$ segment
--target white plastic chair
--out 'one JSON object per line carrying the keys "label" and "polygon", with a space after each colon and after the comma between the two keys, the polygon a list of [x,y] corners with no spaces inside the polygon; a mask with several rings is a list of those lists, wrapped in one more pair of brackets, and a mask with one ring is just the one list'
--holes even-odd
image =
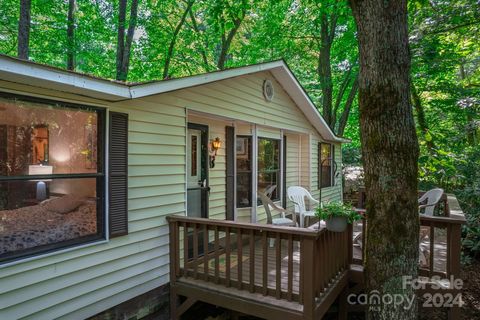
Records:
{"label": "white plastic chair", "polygon": [[424,209],[424,214],[429,216],[433,216],[435,207],[439,202],[441,199],[444,192],[444,190],[440,188],[436,188],[428,191],[420,197],[418,201],[419,205],[419,210]]}
{"label": "white plastic chair", "polygon": [[306,197],[310,201],[310,205],[315,204],[319,204],[320,202],[312,197],[312,196],[305,188],[298,186],[292,186],[287,189],[287,195],[290,200],[294,203],[295,213],[299,214],[300,222],[300,227],[304,227],[304,221],[305,217],[311,217],[315,216],[315,212],[311,210],[307,210],[305,200]]}
{"label": "white plastic chair", "polygon": [[[258,196],[261,200],[264,207],[267,217],[267,224],[271,224],[277,226],[281,226],[296,227],[297,225],[296,220],[295,213],[292,213],[292,219],[286,218],[287,210],[283,208],[278,206],[265,194],[257,191]],[[280,217],[274,219],[271,211],[276,211],[280,213]],[[270,238],[270,246],[272,247],[274,243],[274,239]]]}
{"label": "white plastic chair", "polygon": [[[444,190],[440,188],[435,188],[428,191],[424,194],[418,199],[419,207],[419,213],[424,214],[428,216],[433,216],[435,207],[437,206],[443,196]],[[427,257],[429,257],[429,248],[424,244],[429,238],[429,229],[424,227],[420,227],[419,248],[419,261],[422,266],[426,266],[428,262]],[[423,213],[420,211],[424,209]]]}

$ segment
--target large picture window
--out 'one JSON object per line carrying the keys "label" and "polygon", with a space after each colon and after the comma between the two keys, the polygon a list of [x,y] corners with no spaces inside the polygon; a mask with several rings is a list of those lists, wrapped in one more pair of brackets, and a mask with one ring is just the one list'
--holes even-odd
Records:
{"label": "large picture window", "polygon": [[258,138],[258,191],[264,193],[273,200],[276,201],[280,199],[279,185],[280,181],[280,140],[262,138]]}
{"label": "large picture window", "polygon": [[62,247],[94,240],[104,237],[104,197],[105,181],[103,157],[104,149],[104,130],[105,112],[100,109],[38,101],[22,100],[3,95],[0,99],[0,261],[52,250]]}
{"label": "large picture window", "polygon": [[319,188],[323,188],[333,186],[333,168],[334,164],[333,157],[334,152],[333,151],[333,147],[331,144],[323,143],[319,143],[318,151],[320,152],[318,156],[319,160],[318,166],[319,178],[318,177]]}
{"label": "large picture window", "polygon": [[252,138],[249,136],[237,136],[236,141],[236,159],[237,171],[237,208],[251,207],[252,195],[251,191],[252,189]]}

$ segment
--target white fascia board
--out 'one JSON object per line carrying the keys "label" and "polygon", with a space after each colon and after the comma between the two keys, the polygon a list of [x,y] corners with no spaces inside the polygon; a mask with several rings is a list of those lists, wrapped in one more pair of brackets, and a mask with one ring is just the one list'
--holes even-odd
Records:
{"label": "white fascia board", "polygon": [[284,65],[283,61],[275,61],[266,63],[231,69],[193,76],[183,78],[173,79],[166,81],[160,81],[144,84],[135,85],[130,87],[130,91],[132,98],[137,98],[173,91],[205,84],[240,76],[254,73],[262,71],[267,71]]}
{"label": "white fascia board", "polygon": [[286,64],[282,62],[282,66],[271,70],[273,75],[282,86],[283,88],[289,95],[323,138],[328,141],[343,143],[348,142],[348,140],[337,137],[332,131],[323,118],[313,103]]}
{"label": "white fascia board", "polygon": [[50,89],[82,95],[105,100],[116,101],[131,98],[129,88],[124,85],[106,80],[98,79],[72,72],[64,71],[35,63],[31,63],[17,59],[4,56],[0,56],[0,79],[12,82],[29,85],[42,88]]}

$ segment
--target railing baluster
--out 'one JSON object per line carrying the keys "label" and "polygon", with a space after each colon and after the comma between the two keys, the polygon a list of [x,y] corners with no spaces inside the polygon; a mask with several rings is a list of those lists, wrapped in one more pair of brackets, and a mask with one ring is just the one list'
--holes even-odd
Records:
{"label": "railing baluster", "polygon": [[449,278],[451,273],[451,265],[452,247],[451,243],[452,231],[452,225],[447,225],[446,229],[447,237],[446,242],[447,240],[446,251],[446,278]]}
{"label": "railing baluster", "polygon": [[303,279],[304,277],[305,255],[304,250],[305,252],[304,244],[305,240],[304,238],[300,238],[299,244],[300,242],[299,255],[300,253],[299,260],[299,303],[302,304],[304,303],[303,299],[304,283]]}
{"label": "railing baluster", "polygon": [[430,270],[429,271],[429,275],[430,277],[433,276],[434,270],[434,250],[435,232],[434,233],[435,228],[433,222],[430,226],[430,248],[429,257],[430,261],[429,262],[429,266]]}
{"label": "railing baluster", "polygon": [[204,234],[203,237],[203,241],[204,267],[204,280],[207,281],[208,281],[209,275],[209,271],[208,260],[209,262],[208,255],[208,251],[209,236],[208,225],[206,224],[204,224],[203,229]]}
{"label": "railing baluster", "polygon": [[193,256],[194,278],[197,279],[198,279],[198,247],[199,246],[198,241],[198,225],[199,224],[195,223],[193,225]]}
{"label": "railing baluster", "polygon": [[282,290],[281,285],[281,263],[282,259],[281,254],[281,240],[280,235],[281,234],[277,233],[275,242],[276,248],[276,256],[275,254],[276,262],[276,298],[279,299],[281,298],[281,294]]}
{"label": "railing baluster", "polygon": [[254,293],[255,289],[255,234],[254,230],[250,230],[249,249],[249,263],[250,261],[249,268],[249,272],[250,288],[250,292]]}
{"label": "railing baluster", "polygon": [[317,267],[318,271],[318,282],[319,290],[318,294],[322,294],[324,290],[325,280],[325,251],[324,253],[325,245],[325,232],[324,232],[319,236],[318,251],[319,253],[317,254],[319,263],[318,263]]}
{"label": "railing baluster", "polygon": [[293,282],[293,235],[289,233],[288,238],[288,273],[287,280],[288,284],[287,299],[292,302]]}
{"label": "railing baluster", "polygon": [[242,289],[243,275],[243,254],[242,233],[242,229],[238,227],[237,232],[237,271],[238,289],[240,290]]}
{"label": "railing baluster", "polygon": [[176,245],[177,241],[177,223],[175,222],[173,223],[169,223],[169,238],[170,244],[169,242],[170,258],[170,270],[176,270],[173,272],[171,272],[170,277],[170,281],[172,285],[174,285],[178,276],[177,271],[176,273],[177,267],[177,262],[178,264],[177,255]]}
{"label": "railing baluster", "polygon": [[225,268],[226,286],[230,288],[231,283],[230,282],[230,264],[231,266],[230,259],[231,250],[230,233],[230,228],[226,226],[225,234],[226,232],[225,239],[226,246],[225,259]]}
{"label": "railing baluster", "polygon": [[215,276],[215,283],[219,284],[219,231],[218,226],[215,226],[214,232],[215,231],[214,237],[214,241],[215,259],[215,272],[214,270]]}
{"label": "railing baluster", "polygon": [[188,276],[188,263],[189,259],[188,254],[189,249],[188,240],[189,237],[188,232],[188,223],[186,222],[183,223],[184,233],[184,277],[187,278]]}
{"label": "railing baluster", "polygon": [[263,295],[267,295],[268,291],[268,244],[267,233],[265,230],[262,234],[262,245],[263,249],[262,256],[263,254],[262,261],[262,273],[263,291]]}

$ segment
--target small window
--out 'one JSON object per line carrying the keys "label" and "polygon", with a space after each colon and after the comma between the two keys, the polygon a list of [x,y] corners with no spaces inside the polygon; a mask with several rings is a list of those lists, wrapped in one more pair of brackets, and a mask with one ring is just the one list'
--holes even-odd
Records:
{"label": "small window", "polygon": [[318,155],[319,161],[318,165],[319,179],[318,177],[319,188],[323,188],[333,186],[333,169],[334,165],[333,156],[333,146],[330,144],[324,143],[320,143],[318,148],[319,152],[319,157]]}
{"label": "small window", "polygon": [[237,178],[237,208],[251,207],[252,195],[252,149],[252,138],[248,136],[237,136],[236,141],[236,164],[237,168],[236,172]]}
{"label": "small window", "polygon": [[7,260],[102,238],[104,234],[104,168],[102,157],[104,150],[103,142],[104,111],[99,109],[66,105],[46,102],[32,102],[9,97],[0,99],[0,261]]}
{"label": "small window", "polygon": [[274,201],[280,200],[279,186],[280,178],[280,140],[262,138],[258,138],[258,191],[264,193]]}

